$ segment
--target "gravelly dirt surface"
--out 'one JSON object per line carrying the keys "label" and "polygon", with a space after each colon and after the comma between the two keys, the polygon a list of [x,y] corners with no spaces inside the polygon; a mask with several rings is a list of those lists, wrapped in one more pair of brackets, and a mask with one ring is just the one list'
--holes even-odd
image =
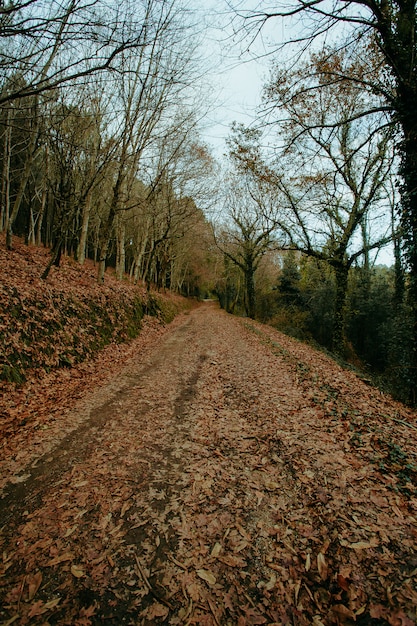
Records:
{"label": "gravelly dirt surface", "polygon": [[351,372],[344,371],[327,357],[256,322],[229,317],[214,304],[206,304],[181,317],[161,336],[157,334],[142,352],[137,352],[107,385],[94,388],[70,413],[63,414],[61,430],[56,413],[52,430],[46,428],[36,447],[29,440],[25,467],[10,458],[13,474],[5,477],[0,509],[2,572],[0,580],[0,620],[5,624],[201,624],[205,625],[288,624],[388,624],[410,626],[416,623],[417,577],[416,414],[366,386]]}

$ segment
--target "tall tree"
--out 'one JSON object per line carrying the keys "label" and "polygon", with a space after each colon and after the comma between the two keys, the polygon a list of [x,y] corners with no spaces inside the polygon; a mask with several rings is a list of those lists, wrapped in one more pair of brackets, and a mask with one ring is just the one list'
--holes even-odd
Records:
{"label": "tall tree", "polygon": [[[417,100],[417,6],[413,0],[318,0],[311,2],[292,0],[284,4],[277,0],[270,0],[268,8],[257,6],[254,10],[244,11],[244,18],[259,33],[267,22],[277,19],[295,20],[299,18],[297,30],[285,31],[298,33],[289,41],[298,44],[303,40],[307,45],[318,40],[324,33],[337,34],[337,28],[345,39],[344,44],[338,43],[339,48],[343,45],[349,50],[354,50],[364,34],[372,33],[372,43],[369,47],[367,56],[370,71],[363,76],[347,75],[332,67],[328,73],[328,79],[336,83],[346,79],[368,91],[378,93],[381,98],[380,108],[390,113],[401,134],[397,143],[401,158],[400,172],[403,180],[401,209],[405,258],[409,268],[409,302],[413,312],[413,354],[412,365],[413,387],[417,389],[417,114],[415,104]],[[371,70],[377,49],[386,70],[384,82],[375,81]]]}
{"label": "tall tree", "polygon": [[[390,131],[378,132],[379,120],[370,120],[371,129],[360,115],[368,103],[359,90],[344,82],[336,86],[323,81],[321,90],[309,89],[311,78],[305,66],[287,76],[279,70],[273,77],[267,89],[267,104],[285,112],[285,122],[278,121],[284,146],[273,158],[271,168],[260,166],[258,145],[242,150],[246,137],[237,142],[236,152],[249,169],[278,189],[281,194],[281,201],[276,220],[287,239],[286,246],[325,261],[331,265],[335,273],[336,289],[333,341],[333,350],[343,353],[345,344],[344,315],[349,268],[360,256],[367,260],[370,250],[380,247],[390,239],[384,230],[376,229],[384,204],[388,199],[386,182],[392,171],[393,156]],[[326,61],[338,67],[351,62],[340,55]],[[321,56],[315,58],[315,75],[320,71],[322,60]],[[370,224],[376,232],[368,233]],[[365,240],[360,236],[366,231]]]}
{"label": "tall tree", "polygon": [[226,258],[239,268],[243,274],[244,284],[246,314],[251,318],[255,318],[256,310],[255,274],[264,255],[270,250],[277,247],[276,231],[277,225],[275,218],[275,193],[258,181],[248,172],[246,177],[239,176],[232,179],[229,192],[225,200],[225,213],[228,219],[227,223],[223,224],[221,231],[216,237],[217,244]]}
{"label": "tall tree", "polygon": [[[118,213],[129,208],[129,192],[135,180],[140,177],[140,171],[144,166],[145,155],[150,151],[159,138],[164,137],[170,119],[178,109],[187,90],[191,89],[195,77],[192,67],[195,57],[195,44],[190,32],[187,17],[178,0],[170,0],[166,2],[157,2],[153,0],[143,0],[142,46],[139,53],[125,54],[120,60],[119,75],[115,83],[114,106],[118,112],[115,122],[118,127],[114,135],[118,149],[115,165],[114,182],[107,215],[102,225],[101,234],[98,280],[102,283],[115,218]],[[163,167],[157,177],[162,175]]]}

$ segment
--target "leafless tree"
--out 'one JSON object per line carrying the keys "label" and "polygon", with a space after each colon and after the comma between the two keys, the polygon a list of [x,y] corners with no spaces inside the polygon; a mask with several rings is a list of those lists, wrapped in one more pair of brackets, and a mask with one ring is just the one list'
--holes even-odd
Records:
{"label": "leafless tree", "polygon": [[228,190],[224,202],[224,215],[222,223],[216,235],[216,243],[226,258],[239,268],[243,275],[246,313],[250,318],[254,318],[256,313],[256,300],[255,277],[259,264],[266,253],[271,250],[279,247],[278,238],[279,229],[276,219],[276,210],[277,194],[272,185],[266,184],[248,169],[244,175],[241,163],[238,163],[239,175],[234,172],[228,182]]}
{"label": "leafless tree", "polygon": [[142,36],[143,40],[141,50],[133,54],[123,54],[119,60],[118,76],[113,97],[114,107],[117,112],[114,123],[115,129],[113,135],[118,147],[118,153],[116,157],[113,190],[109,200],[107,217],[102,224],[98,281],[103,282],[105,267],[114,221],[118,212],[130,208],[129,192],[135,180],[140,178],[146,155],[151,151],[155,143],[165,134],[169,121],[178,109],[196,77],[194,73],[193,64],[195,57],[195,44],[187,17],[177,0],[162,2],[147,0],[143,18]]}
{"label": "leafless tree", "polygon": [[[400,133],[397,144],[401,159],[399,171],[403,182],[401,190],[401,208],[403,247],[409,270],[408,299],[413,312],[413,352],[411,368],[413,382],[412,387],[417,389],[417,113],[415,104],[417,100],[417,40],[416,35],[417,7],[415,2],[407,0],[317,0],[312,1],[292,0],[285,2],[278,0],[268,0],[248,8],[248,2],[230,1],[239,17],[248,28],[252,42],[262,31],[267,23],[271,24],[284,20],[287,27],[288,39],[285,43],[295,44],[299,53],[309,48],[311,44],[322,46],[324,41],[330,42],[333,48],[354,51],[364,37],[369,41],[366,57],[370,70],[363,75],[347,74],[332,66],[327,71],[327,80],[337,84],[347,80],[365,90],[380,95],[380,105],[376,108],[389,114]],[[376,81],[372,71],[378,63],[382,69],[377,76],[384,76],[384,81]],[[369,112],[372,116],[376,110],[372,106]],[[316,88],[322,88],[318,80]]]}
{"label": "leafless tree", "polygon": [[[5,0],[0,8],[0,30],[1,42],[0,69],[0,104],[46,92],[98,72],[116,69],[119,56],[127,51],[143,47],[144,38],[143,7],[150,4],[145,0],[122,0],[115,2],[104,0],[9,0]],[[18,82],[11,80],[16,75],[21,78]],[[157,6],[157,0],[150,3]]]}
{"label": "leafless tree", "polygon": [[[269,162],[259,146],[259,141],[250,143],[255,132],[242,130],[235,137],[235,155],[249,172],[277,189],[280,195],[275,219],[285,237],[285,247],[327,262],[334,269],[336,284],[335,319],[333,338],[333,350],[340,352],[344,351],[344,313],[349,269],[360,257],[367,259],[370,251],[387,244],[391,240],[390,220],[383,220],[385,210],[392,202],[391,194],[394,190],[388,183],[393,172],[394,154],[391,129],[381,130],[380,121],[360,116],[368,104],[367,99],[348,82],[336,85],[323,82],[321,90],[308,88],[312,77],[300,67],[289,76],[279,71],[274,74],[266,91],[268,104],[279,112],[277,123],[280,130],[281,150],[275,151]],[[344,65],[339,55],[332,60],[335,65]],[[298,93],[294,93],[294,82],[298,83]],[[321,60],[320,56],[315,60],[320,68]]]}

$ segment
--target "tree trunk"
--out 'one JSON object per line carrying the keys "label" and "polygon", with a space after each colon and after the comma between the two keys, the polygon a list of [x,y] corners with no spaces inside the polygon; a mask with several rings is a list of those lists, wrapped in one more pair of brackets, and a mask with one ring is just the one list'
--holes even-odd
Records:
{"label": "tree trunk", "polygon": [[336,354],[344,355],[346,347],[345,324],[345,317],[346,299],[349,269],[347,265],[341,263],[334,266],[336,283],[336,291],[334,313],[334,322],[332,336],[332,349]]}
{"label": "tree trunk", "polygon": [[91,194],[88,195],[83,204],[82,209],[82,221],[81,228],[80,237],[77,249],[77,259],[79,264],[83,265],[85,260],[87,243],[89,220],[90,216],[91,204]]}
{"label": "tree trunk", "polygon": [[37,246],[41,246],[42,232],[43,218],[44,218],[47,199],[47,189],[46,182],[44,182],[44,186],[42,192],[41,202],[37,225],[36,234],[36,240],[35,242]]}
{"label": "tree trunk", "polygon": [[103,227],[102,233],[100,237],[100,252],[98,268],[98,283],[104,283],[104,279],[107,257],[110,245],[110,240],[119,202],[120,192],[121,194],[122,178],[122,173],[120,170],[113,191],[113,196],[108,216]]}
{"label": "tree trunk", "polygon": [[103,238],[100,247],[100,252],[98,264],[98,275],[97,279],[100,284],[104,283],[104,277],[105,273],[107,256],[109,248],[110,240],[110,236],[107,238]]}
{"label": "tree trunk", "polygon": [[[143,259],[148,241],[148,234],[146,234],[141,243],[139,252],[135,255],[134,262],[134,267],[133,278],[134,284],[137,284],[142,267]],[[141,276],[143,280],[144,275],[142,271]]]}
{"label": "tree trunk", "polygon": [[35,245],[36,241],[35,228],[36,230],[36,222],[33,210],[33,203],[31,203],[29,217],[29,226],[28,230],[27,239],[28,244]]}
{"label": "tree trunk", "polygon": [[254,280],[254,276],[255,270],[252,258],[245,258],[245,272],[244,270],[245,277],[246,313],[249,318],[254,319],[256,312],[255,285]]}
{"label": "tree trunk", "polygon": [[62,253],[62,238],[59,238],[56,242],[51,252],[51,257],[49,262],[41,276],[41,278],[45,280],[48,276],[53,265],[59,266]]}
{"label": "tree trunk", "polygon": [[1,201],[0,220],[0,232],[8,229],[8,225],[10,213],[10,170],[11,148],[11,134],[12,130],[11,123],[11,108],[8,108],[6,126],[4,132],[3,170],[2,175]]}
{"label": "tree trunk", "polygon": [[125,270],[125,260],[126,256],[125,251],[125,225],[124,220],[120,219],[118,221],[116,232],[117,232],[116,239],[116,277],[120,282],[123,278]]}
{"label": "tree trunk", "polygon": [[404,138],[401,147],[402,158],[401,173],[403,177],[402,200],[402,220],[405,255],[409,270],[408,291],[408,301],[412,310],[413,342],[411,353],[410,374],[410,402],[417,403],[417,271],[417,116],[415,112],[415,100],[414,105],[410,102],[404,108],[405,112],[401,120],[404,134]]}

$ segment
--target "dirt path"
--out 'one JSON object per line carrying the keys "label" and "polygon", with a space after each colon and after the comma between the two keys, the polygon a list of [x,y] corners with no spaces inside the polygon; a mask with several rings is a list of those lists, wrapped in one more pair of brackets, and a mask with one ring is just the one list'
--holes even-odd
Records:
{"label": "dirt path", "polygon": [[76,428],[44,433],[43,456],[30,448],[31,464],[17,472],[12,460],[14,484],[6,483],[0,503],[1,548],[4,572],[0,580],[0,620],[5,624],[194,624],[211,625],[288,624],[388,624],[410,626],[416,623],[417,579],[416,415],[371,390],[351,373],[343,371],[328,358],[264,326],[232,317],[208,303],[185,316],[144,352],[135,356],[109,386],[94,390],[65,421]]}

